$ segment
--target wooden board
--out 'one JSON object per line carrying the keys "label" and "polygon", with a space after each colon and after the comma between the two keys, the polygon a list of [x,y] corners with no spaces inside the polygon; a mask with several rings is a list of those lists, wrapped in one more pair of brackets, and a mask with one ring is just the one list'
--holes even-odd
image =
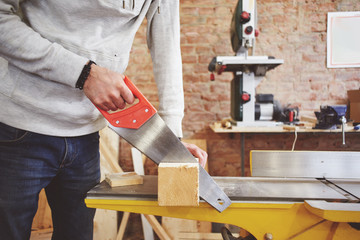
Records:
{"label": "wooden board", "polygon": [[121,173],[116,173],[106,174],[105,179],[106,181],[111,187],[124,186],[132,185],[143,184],[143,179],[141,176],[134,172],[125,172]]}
{"label": "wooden board", "polygon": [[199,164],[195,163],[160,163],[158,170],[158,202],[160,206],[199,206]]}
{"label": "wooden board", "polygon": [[157,234],[160,239],[163,240],[171,240],[171,239],[167,233],[160,224],[155,217],[156,216],[150,215],[144,215],[145,217],[151,225],[154,230]]}
{"label": "wooden board", "polygon": [[[176,239],[176,237],[180,232],[183,233],[210,233],[212,229],[212,225],[211,222],[200,221],[194,220],[182,219],[167,217],[162,217],[162,225],[163,227],[172,239]],[[205,139],[183,139],[182,141],[193,144],[197,145],[197,146],[205,151],[207,151],[207,144]],[[205,167],[205,170],[208,171],[208,162]]]}

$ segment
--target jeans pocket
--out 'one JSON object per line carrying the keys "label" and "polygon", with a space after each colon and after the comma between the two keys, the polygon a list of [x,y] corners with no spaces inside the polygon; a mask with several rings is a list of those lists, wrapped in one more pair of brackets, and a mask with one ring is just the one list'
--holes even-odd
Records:
{"label": "jeans pocket", "polygon": [[22,141],[30,132],[6,125],[6,124],[0,122],[0,144],[9,143],[18,143]]}

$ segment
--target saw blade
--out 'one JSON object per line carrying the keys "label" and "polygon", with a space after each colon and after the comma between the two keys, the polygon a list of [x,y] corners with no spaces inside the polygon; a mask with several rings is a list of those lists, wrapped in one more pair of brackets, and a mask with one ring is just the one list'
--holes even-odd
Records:
{"label": "saw blade", "polygon": [[[161,162],[187,163],[198,162],[194,157],[168,127],[159,115],[156,113],[140,127],[137,129],[115,127],[110,124],[108,126],[120,136],[140,151],[157,164]],[[199,196],[220,212],[226,209],[231,203],[231,201],[215,182],[209,174],[199,165]]]}

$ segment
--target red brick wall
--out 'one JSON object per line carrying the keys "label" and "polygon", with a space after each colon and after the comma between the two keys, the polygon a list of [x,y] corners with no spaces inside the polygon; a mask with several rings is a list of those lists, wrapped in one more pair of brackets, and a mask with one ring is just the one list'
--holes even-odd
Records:
{"label": "red brick wall", "polygon": [[[341,1],[331,0],[262,0],[258,2],[258,26],[260,33],[256,43],[256,55],[270,55],[284,60],[284,64],[269,72],[257,88],[257,93],[271,93],[284,105],[289,103],[300,107],[300,115],[310,115],[322,105],[343,104],[347,102],[347,90],[360,88],[360,68],[332,69],[326,69],[326,46],[327,12],[346,11],[360,11],[360,0],[345,0]],[[237,1],[233,0],[180,0],[181,26],[181,44],[183,64],[185,99],[185,115],[183,123],[184,137],[189,138],[202,138],[207,139],[211,174],[235,176],[240,175],[240,139],[239,134],[234,134],[233,138],[227,134],[215,134],[209,129],[208,125],[213,122],[229,116],[230,110],[230,82],[232,78],[232,73],[225,73],[220,76],[216,74],[216,81],[210,82],[207,68],[209,61],[216,55],[233,55],[230,42],[229,29],[232,13]],[[136,37],[129,66],[126,72],[150,101],[157,107],[158,101],[156,93],[156,86],[153,79],[151,59],[146,44],[146,29],[144,23]],[[360,134],[349,134],[346,148],[341,146],[341,136],[337,134],[300,134],[295,150],[360,150]],[[247,134],[245,139],[246,159],[246,164],[248,168],[248,157],[250,149],[291,149],[293,135],[287,134]],[[121,146],[122,151],[120,162],[125,170],[132,169],[128,144],[122,141]],[[156,167],[151,163],[147,165],[147,173],[156,173]]]}

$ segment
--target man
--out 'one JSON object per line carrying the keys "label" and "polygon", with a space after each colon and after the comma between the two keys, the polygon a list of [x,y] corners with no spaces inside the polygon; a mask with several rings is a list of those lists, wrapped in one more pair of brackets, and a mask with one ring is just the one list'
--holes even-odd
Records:
{"label": "man", "polygon": [[[127,66],[131,47],[135,34],[145,17],[147,18],[147,41],[153,60],[154,75],[157,83],[160,103],[158,112],[176,135],[181,138],[181,120],[183,116],[183,97],[180,46],[179,1],[143,0],[94,0],[90,1],[56,0],[0,0],[0,103],[0,239],[29,239],[32,219],[36,211],[39,191],[44,187],[52,212],[54,228],[53,239],[92,239],[92,229],[94,210],[86,208],[84,200],[87,191],[99,182],[99,168],[98,131],[106,126],[106,122],[93,104],[106,111],[124,108],[126,104],[134,102],[134,97],[123,81],[123,73]],[[207,157],[206,153],[193,145],[185,145],[198,158],[203,166]]]}

